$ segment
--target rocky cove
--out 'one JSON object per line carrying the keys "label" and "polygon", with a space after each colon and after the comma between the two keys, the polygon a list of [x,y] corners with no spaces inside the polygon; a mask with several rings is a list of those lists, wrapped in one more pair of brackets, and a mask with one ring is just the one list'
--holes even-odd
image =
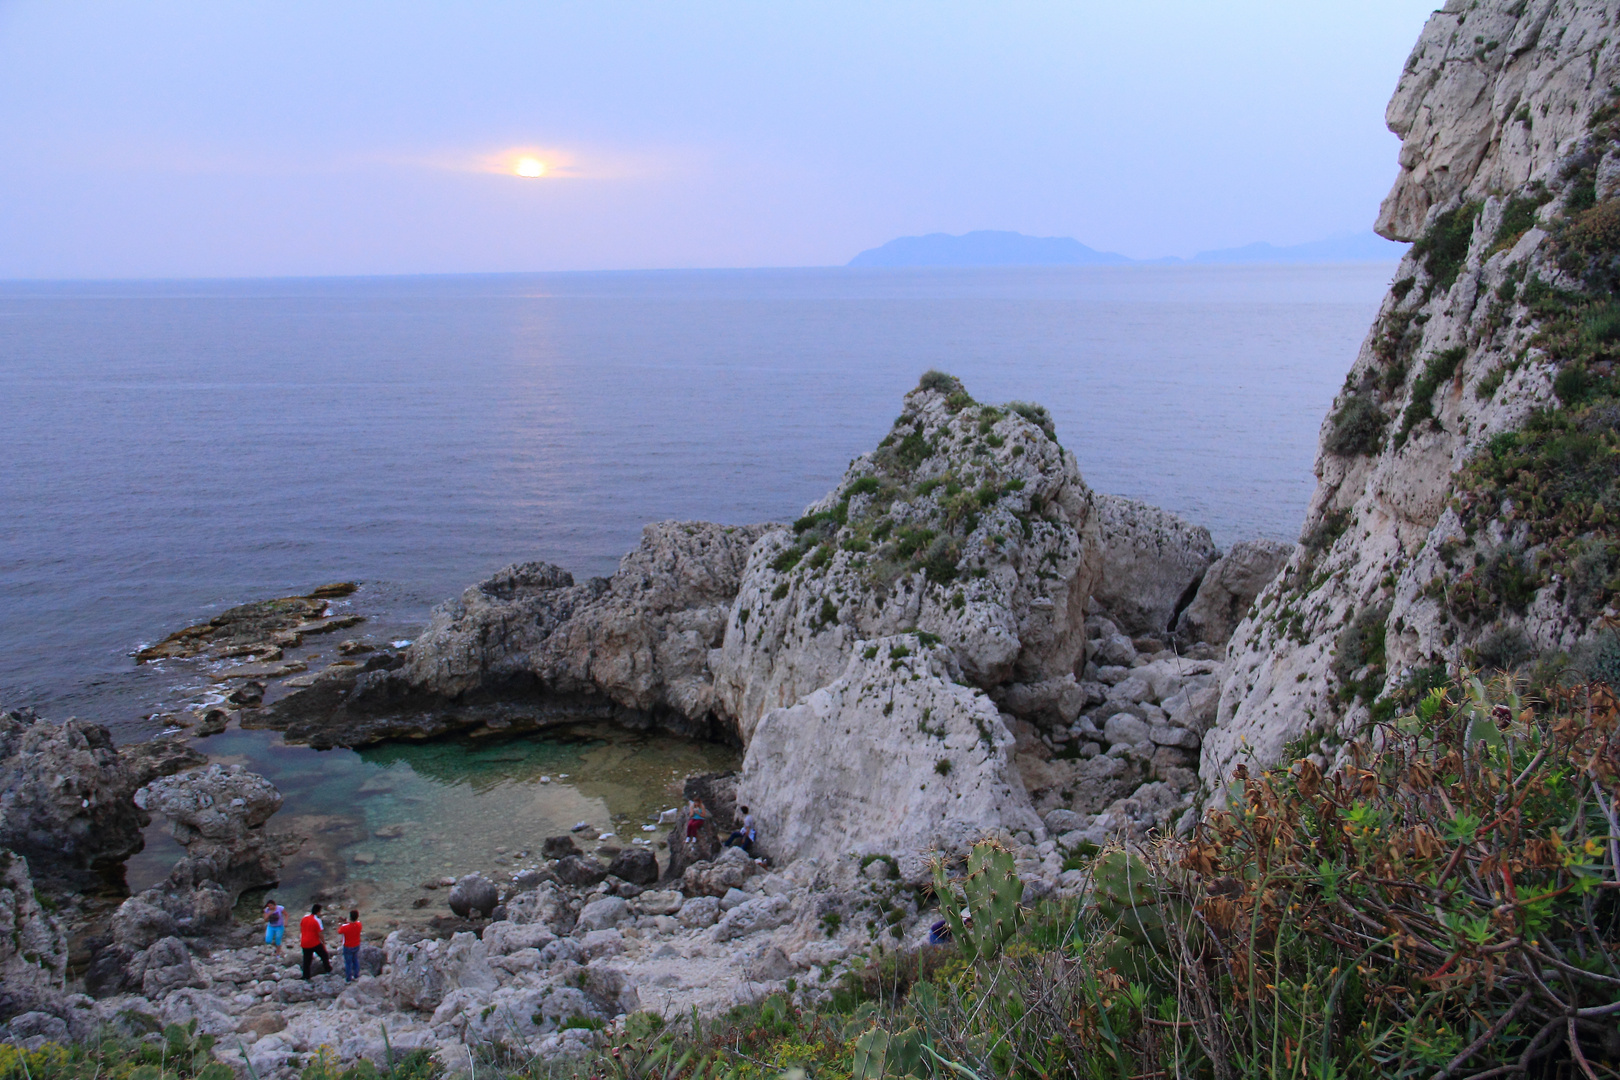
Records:
{"label": "rocky cove", "polygon": [[[1403,74],[1387,118],[1404,146],[1379,231],[1414,243],[1321,431],[1316,494],[1296,546],[1253,540],[1218,552],[1206,530],[1153,507],[1093,492],[1039,404],[978,402],[953,376],[931,371],[905,398],[891,432],[792,524],[652,523],[612,577],[583,581],[545,561],[510,565],[442,605],[409,644],[353,643],[319,669],[287,652],[344,617],[317,589],[241,639],[210,631],[169,640],[251,666],[184,733],[120,748],[96,725],[7,713],[0,739],[5,785],[0,1017],[21,1043],[196,1019],[222,1063],[260,1077],[290,1074],[326,1045],[344,1061],[422,1047],[458,1070],[477,1046],[498,1042],[545,1059],[578,1056],[632,1012],[712,1014],[777,993],[815,1004],[877,952],[922,948],[934,918],[931,866],[988,837],[1011,854],[1026,900],[1089,895],[1091,857],[1108,845],[1190,833],[1240,766],[1292,762],[1321,773],[1345,762],[1352,742],[1461,668],[1501,668],[1542,689],[1577,676],[1617,677],[1615,315],[1620,207],[1620,62],[1601,3],[1452,2],[1431,18]],[[306,840],[276,783],[205,741],[275,737],[297,752],[380,754],[466,743],[518,747],[570,732],[581,738],[727,748],[736,768],[671,767],[681,785],[571,831],[501,813],[510,865],[459,866],[424,890],[432,916],[402,917],[364,952],[361,980],[300,979],[231,914],[243,895],[277,881]],[[104,899],[154,820],[170,829],[178,860],[114,909]],[[713,811],[690,846],[682,814],[647,819],[697,796]],[[754,855],[720,845],[747,805],[759,827]],[[629,823],[655,842],[602,844]]]}
{"label": "rocky cove", "polygon": [[[12,1036],[39,1039],[131,1015],[199,1020],[201,1030],[239,1039],[220,1059],[264,1074],[295,1067],[339,1025],[369,1033],[340,1054],[377,1054],[384,1022],[396,1047],[428,1046],[452,1065],[478,1040],[516,1032],[544,1054],[579,1054],[589,1043],[589,1024],[639,1010],[720,1011],[793,983],[808,999],[831,992],[851,963],[926,938],[929,865],[989,835],[1015,846],[1033,895],[1081,889],[1083,853],[1192,821],[1200,740],[1216,714],[1220,646],[1289,548],[1261,541],[1218,552],[1205,530],[1149,506],[1090,492],[1039,405],[982,406],[954,378],[931,372],[907,398],[893,433],[794,524],[738,527],[686,521],[652,524],[612,578],[583,582],[545,562],[510,566],[440,607],[415,641],[321,644],[364,623],[350,585],[238,608],[144,649],[142,662],[204,662],[217,684],[153,742],[118,748],[95,726],[9,713],[7,839],[57,905],[57,962],[10,1004]],[[320,975],[309,985],[255,944],[256,902],[273,883],[282,900],[361,906],[375,940],[360,984]],[[748,804],[760,829],[753,856],[721,845]],[[93,878],[121,870],[133,895],[110,911]],[[701,795],[713,814],[690,846],[680,806]],[[118,834],[87,827],[98,807],[119,808]],[[53,839],[78,831],[102,838],[65,856]],[[17,861],[16,910],[33,902]],[[66,787],[36,782],[48,759]]]}

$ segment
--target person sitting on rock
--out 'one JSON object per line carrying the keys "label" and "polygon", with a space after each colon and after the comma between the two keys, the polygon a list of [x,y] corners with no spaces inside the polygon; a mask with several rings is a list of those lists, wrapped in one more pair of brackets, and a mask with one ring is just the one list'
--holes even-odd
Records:
{"label": "person sitting on rock", "polygon": [[318,955],[324,964],[324,974],[330,974],[333,970],[328,952],[324,943],[324,926],[319,916],[323,906],[316,902],[311,908],[310,913],[301,920],[302,978],[306,981],[311,980],[313,959]]}
{"label": "person sitting on rock", "polygon": [[707,810],[701,799],[694,798],[691,802],[688,809],[688,820],[686,829],[685,842],[689,847],[695,846],[703,824],[707,816]]}
{"label": "person sitting on rock", "polygon": [[730,834],[726,841],[724,846],[729,847],[734,846],[742,848],[747,854],[752,855],[752,847],[757,837],[754,819],[747,806],[740,806],[743,815],[741,827]]}
{"label": "person sitting on rock", "polygon": [[283,955],[283,942],[285,927],[285,908],[275,902],[274,897],[267,897],[263,911],[266,920],[265,943],[273,947],[275,956],[279,958]]}

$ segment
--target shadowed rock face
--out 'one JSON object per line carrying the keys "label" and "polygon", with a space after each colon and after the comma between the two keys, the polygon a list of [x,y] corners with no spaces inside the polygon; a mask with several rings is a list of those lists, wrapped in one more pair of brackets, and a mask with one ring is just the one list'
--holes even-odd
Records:
{"label": "shadowed rock face", "polygon": [[[1585,327],[1615,296],[1613,221],[1620,216],[1620,131],[1610,107],[1620,75],[1620,38],[1613,33],[1613,5],[1579,0],[1455,0],[1430,17],[1387,111],[1390,128],[1403,138],[1399,176],[1379,215],[1380,233],[1417,242],[1396,271],[1395,281],[1323,427],[1315,469],[1319,480],[1297,548],[1233,635],[1217,724],[1202,744],[1204,785],[1219,789],[1240,759],[1268,766],[1302,741],[1326,766],[1341,744],[1366,730],[1378,701],[1397,702],[1442,668],[1509,665],[1530,656],[1557,664],[1591,646],[1614,609],[1614,516],[1605,511],[1609,445],[1615,429],[1610,345]],[[1587,462],[1537,450],[1537,431],[1566,430],[1596,455]]]}
{"label": "shadowed rock face", "polygon": [[27,857],[37,878],[65,878],[76,887],[86,887],[96,879],[90,871],[115,865],[143,847],[141,830],[151,819],[130,800],[142,777],[119,756],[106,727],[73,719],[58,725],[41,720],[30,710],[0,712],[0,845]]}
{"label": "shadowed rock face", "polygon": [[250,722],[284,728],[290,737],[318,746],[357,745],[393,737],[431,735],[478,726],[517,731],[593,717],[639,727],[657,724],[682,733],[712,735],[714,703],[708,652],[718,644],[748,551],[764,527],[664,521],[646,526],[640,546],[625,556],[613,577],[576,584],[568,571],[540,561],[508,567],[436,609],[429,627],[390,669],[381,662],[372,670],[285,698],[265,717]]}
{"label": "shadowed rock face", "polygon": [[1204,642],[1214,645],[1226,645],[1237,625],[1247,613],[1256,597],[1279,573],[1294,550],[1294,545],[1267,540],[1254,540],[1237,543],[1206,571],[1191,604],[1186,607],[1177,619],[1176,634],[1183,643]]}
{"label": "shadowed rock face", "polygon": [[1101,611],[1128,635],[1161,635],[1172,629],[1179,611],[1190,601],[1205,572],[1220,555],[1207,529],[1154,506],[1117,496],[1099,495],[1096,499],[1099,547],[1103,557],[1092,594]]}
{"label": "shadowed rock face", "polygon": [[27,861],[13,852],[0,847],[0,1023],[17,1014],[46,1008],[63,993],[68,956],[67,948],[59,930],[36,899]]}

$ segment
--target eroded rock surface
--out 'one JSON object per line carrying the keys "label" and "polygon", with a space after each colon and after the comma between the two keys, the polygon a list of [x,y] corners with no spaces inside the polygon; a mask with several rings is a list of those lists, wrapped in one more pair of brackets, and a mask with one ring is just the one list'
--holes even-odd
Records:
{"label": "eroded rock surface", "polygon": [[1296,546],[1266,539],[1239,542],[1207,569],[1191,603],[1181,612],[1176,624],[1176,636],[1185,643],[1203,642],[1222,647],[1229,641],[1237,625],[1247,615],[1257,595],[1279,574]]}
{"label": "eroded rock surface", "polygon": [[1190,601],[1206,570],[1220,555],[1207,529],[1159,508],[1120,496],[1100,495],[1096,498],[1097,540],[1101,553],[1101,566],[1091,594],[1098,604],[1098,613],[1106,615],[1127,635],[1163,635],[1172,629],[1178,612]]}
{"label": "eroded rock surface", "polygon": [[[1316,465],[1318,481],[1298,548],[1234,634],[1217,727],[1204,740],[1202,769],[1206,783],[1219,789],[1239,761],[1274,764],[1288,747],[1304,746],[1325,764],[1372,720],[1374,707],[1397,708],[1455,667],[1591,666],[1616,609],[1612,475],[1615,421],[1613,353],[1583,328],[1613,301],[1620,137],[1609,88],[1620,82],[1620,47],[1606,3],[1451,2],[1430,17],[1389,106],[1388,124],[1403,139],[1400,174],[1381,212],[1377,228],[1388,237],[1414,241],[1322,429]],[[1563,452],[1577,441],[1593,452],[1582,461]]]}
{"label": "eroded rock surface", "polygon": [[1011,755],[1013,741],[992,701],[981,691],[963,684],[952,652],[943,645],[922,646],[915,635],[900,635],[867,642],[848,663],[842,676],[794,705],[767,713],[755,727],[742,772],[738,799],[759,809],[762,845],[783,861],[812,856],[960,849],[987,831],[1040,831]]}

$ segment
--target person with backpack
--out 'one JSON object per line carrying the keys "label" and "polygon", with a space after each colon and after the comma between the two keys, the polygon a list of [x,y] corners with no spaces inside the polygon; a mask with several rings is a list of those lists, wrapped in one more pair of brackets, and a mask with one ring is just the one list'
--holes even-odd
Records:
{"label": "person with backpack", "polygon": [[333,968],[324,941],[324,926],[319,916],[323,905],[316,903],[311,906],[310,913],[301,920],[302,978],[306,981],[311,980],[313,960],[317,955],[323,961],[325,974],[332,974]]}

